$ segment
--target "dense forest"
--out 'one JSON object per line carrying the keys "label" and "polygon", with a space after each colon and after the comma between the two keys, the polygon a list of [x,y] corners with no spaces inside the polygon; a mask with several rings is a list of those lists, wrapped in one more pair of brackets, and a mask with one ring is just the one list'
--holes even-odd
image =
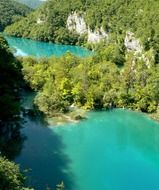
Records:
{"label": "dense forest", "polygon": [[75,1],[71,0],[50,0],[34,12],[30,14],[27,18],[22,19],[6,29],[6,32],[10,35],[21,37],[25,37],[45,41],[50,41],[58,43],[67,44],[82,44],[87,42],[86,34],[79,35],[76,31],[71,31],[66,27],[67,23],[67,19],[70,14],[75,11],[79,15],[83,16],[88,28],[90,28],[92,31],[99,30],[101,26],[111,37],[111,39],[119,40],[125,36],[126,31],[130,31],[134,32],[136,36],[140,38],[143,43],[145,49],[149,49],[153,46],[154,47],[158,42],[159,24],[159,18],[158,13],[159,5],[157,0],[147,0],[146,2],[142,0],[133,0],[135,1],[127,0],[126,2],[123,0],[104,0],[100,1],[96,0],[86,0],[88,1],[79,0]]}
{"label": "dense forest", "polygon": [[[34,102],[36,111],[42,112],[47,117],[53,117],[57,114],[66,113],[70,111],[70,107],[72,106],[86,110],[108,110],[114,108],[125,108],[145,112],[151,114],[156,118],[159,112],[159,13],[158,15],[159,5],[158,0],[147,0],[146,2],[142,0],[79,0],[75,1],[71,0],[50,0],[31,13],[31,9],[12,0],[0,0],[0,31],[4,30],[9,35],[57,43],[87,46],[95,50],[91,56],[80,58],[68,53],[59,58],[53,56],[49,58],[19,57],[15,58],[11,52],[5,39],[0,35],[0,122],[0,183],[0,189],[5,190],[24,190],[25,177],[21,172],[18,166],[12,162],[16,156],[6,151],[9,145],[13,145],[11,140],[24,141],[20,134],[21,124],[21,119],[20,115],[22,111],[20,103],[21,98],[20,94],[24,86],[37,93]],[[97,44],[91,44],[88,41],[88,32],[80,34],[75,30],[70,30],[67,26],[67,20],[70,14],[75,13],[86,21],[87,30],[101,32],[101,27],[108,35],[107,39],[103,39]],[[125,37],[128,32],[136,38],[140,43],[141,51],[132,51],[125,46]],[[18,147],[16,153],[20,151],[22,147]],[[31,8],[37,5],[30,4]],[[23,1],[24,4],[30,1]]]}
{"label": "dense forest", "polygon": [[0,77],[0,107],[4,109],[1,109],[0,112],[0,129],[2,129],[6,124],[6,120],[8,124],[12,126],[15,122],[17,118],[17,114],[18,116],[20,111],[19,104],[19,90],[21,83],[20,81],[22,78],[20,70],[20,63],[14,57],[10,51],[7,43],[5,39],[1,36],[0,37],[0,68],[1,72]]}
{"label": "dense forest", "polygon": [[61,58],[57,58],[53,57],[47,60],[48,59],[37,60],[33,58],[23,58],[22,62],[23,66],[23,74],[26,81],[32,88],[38,92],[37,96],[35,99],[35,103],[46,115],[53,116],[54,113],[61,112],[67,112],[69,108],[72,104],[82,108],[91,110],[94,109],[109,109],[115,107],[119,107],[130,108],[134,110],[139,110],[145,112],[152,113],[158,111],[159,90],[159,66],[153,62],[148,66],[146,64],[143,59],[136,59],[134,65],[132,65],[133,59],[133,55],[130,53],[126,55],[124,65],[120,65],[118,61],[120,56],[112,49],[116,48],[109,46],[102,49],[93,57],[80,59],[69,54],[67,54]]}
{"label": "dense forest", "polygon": [[[31,38],[40,40],[66,44],[87,44],[85,35],[77,34],[75,30],[70,31],[66,26],[68,15],[75,11],[78,12],[79,16],[83,15],[89,28],[93,31],[102,28],[110,35],[107,41],[102,41],[98,44],[95,44],[96,52],[94,56],[90,58],[81,59],[68,55],[61,58],[54,58],[37,60],[32,58],[22,59],[23,70],[23,74],[26,81],[34,90],[39,91],[34,103],[38,105],[39,109],[48,115],[52,115],[55,111],[62,112],[67,112],[69,107],[73,104],[86,109],[100,109],[114,107],[125,107],[150,113],[157,112],[158,108],[158,61],[159,63],[158,29],[159,17],[157,13],[159,6],[158,2],[149,0],[146,3],[141,0],[137,1],[132,1],[114,0],[104,1],[91,0],[85,1],[79,0],[75,2],[71,0],[58,1],[50,0],[45,3],[39,8],[27,17],[6,28],[7,33],[14,36]],[[128,30],[130,35],[134,34],[138,37],[141,44],[140,49],[137,56],[133,51],[129,51],[125,44],[125,37]],[[63,5],[61,8],[61,2]]]}
{"label": "dense forest", "polygon": [[23,17],[30,13],[31,11],[32,10],[28,7],[13,0],[1,0],[0,3],[0,31],[3,31],[5,27],[19,20]]}
{"label": "dense forest", "polygon": [[26,5],[29,7],[33,8],[34,9],[41,5],[45,0],[17,0],[17,1]]}

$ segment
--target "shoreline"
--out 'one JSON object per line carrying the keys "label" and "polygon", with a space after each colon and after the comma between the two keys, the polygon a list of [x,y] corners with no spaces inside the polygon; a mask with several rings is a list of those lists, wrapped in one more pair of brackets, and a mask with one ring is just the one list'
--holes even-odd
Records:
{"label": "shoreline", "polygon": [[[98,111],[102,112],[103,111],[107,111],[107,112],[111,111],[115,109],[120,109],[134,112],[143,114],[150,119],[154,121],[159,122],[159,114],[157,113],[148,113],[137,110],[135,110],[128,108],[114,108],[108,109],[92,110],[86,110],[79,108],[78,108],[73,111],[66,113],[57,113],[52,117],[46,117],[46,120],[51,127],[59,127],[63,125],[63,126],[68,123],[77,123],[83,120],[87,119],[87,113],[91,111]],[[77,119],[76,116],[79,116]]]}
{"label": "shoreline", "polygon": [[68,123],[77,123],[81,121],[82,120],[88,119],[87,118],[86,113],[90,110],[86,110],[79,108],[75,108],[74,110],[67,113],[55,113],[54,116],[50,117],[47,117],[46,115],[46,120],[50,126],[56,127],[59,126],[64,125]]}

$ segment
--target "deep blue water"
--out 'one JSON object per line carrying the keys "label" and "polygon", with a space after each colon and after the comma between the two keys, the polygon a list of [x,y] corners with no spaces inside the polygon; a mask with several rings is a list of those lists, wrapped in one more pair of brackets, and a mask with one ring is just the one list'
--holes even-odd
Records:
{"label": "deep blue water", "polygon": [[29,183],[38,190],[44,190],[47,185],[54,190],[57,183],[64,181],[65,184],[68,190],[159,190],[159,124],[149,119],[146,115],[129,111],[118,109],[108,112],[91,112],[86,116],[89,118],[78,123],[71,123],[59,127],[49,126],[39,118],[32,120],[28,118],[23,132],[27,137],[21,154],[17,157],[16,162],[21,164],[22,168],[33,168],[28,174],[29,178]]}
{"label": "deep blue water", "polygon": [[28,39],[5,36],[6,40],[7,40],[10,47],[14,52],[14,55],[17,56],[25,56],[30,55],[28,56],[45,57],[49,57],[54,55],[55,56],[60,57],[66,53],[69,52],[79,57],[83,57],[88,56],[92,54],[92,52],[85,48],[79,47],[80,46],[63,45],[59,45],[51,43],[42,42]]}

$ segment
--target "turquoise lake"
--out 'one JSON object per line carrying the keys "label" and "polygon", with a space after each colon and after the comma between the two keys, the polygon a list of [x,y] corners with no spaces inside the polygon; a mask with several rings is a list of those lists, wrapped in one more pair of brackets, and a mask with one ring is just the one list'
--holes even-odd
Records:
{"label": "turquoise lake", "polygon": [[88,56],[92,54],[92,52],[85,48],[84,48],[77,46],[63,45],[59,45],[51,43],[42,42],[28,39],[5,36],[6,39],[11,49],[15,50],[14,55],[17,56],[27,56],[46,57],[55,56],[60,57],[66,53],[69,52],[79,57],[83,57]]}
{"label": "turquoise lake", "polygon": [[88,113],[87,119],[77,123],[70,123],[60,127],[48,126],[43,120],[38,118],[31,119],[27,118],[24,129],[22,131],[27,137],[20,155],[16,158],[16,162],[21,164],[22,168],[33,168],[28,174],[29,178],[27,182],[38,190],[45,190],[46,187],[50,187],[54,190],[57,183],[64,181],[64,182],[68,190],[159,190],[159,124],[151,120],[144,114],[118,109],[112,110],[114,111],[92,112]]}
{"label": "turquoise lake", "polygon": [[[91,112],[87,113],[87,119],[76,123],[69,123],[62,126],[49,126],[42,117],[38,116],[33,118],[25,116],[25,120],[21,131],[25,138],[24,142],[17,146],[18,151],[15,151],[16,155],[15,161],[20,165],[22,169],[30,169],[26,175],[28,176],[27,185],[34,187],[37,190],[45,190],[47,186],[54,190],[57,184],[63,181],[67,190],[159,190],[159,123],[148,118],[145,114],[119,109],[115,109],[111,111]],[[7,37],[7,40],[11,48],[18,51],[14,54],[22,56],[29,55],[40,57],[48,57],[52,55],[60,56],[69,51],[76,55],[83,57],[90,55],[91,52],[83,48],[70,46],[57,45],[30,40]],[[24,108],[31,108],[33,96],[24,96]]]}

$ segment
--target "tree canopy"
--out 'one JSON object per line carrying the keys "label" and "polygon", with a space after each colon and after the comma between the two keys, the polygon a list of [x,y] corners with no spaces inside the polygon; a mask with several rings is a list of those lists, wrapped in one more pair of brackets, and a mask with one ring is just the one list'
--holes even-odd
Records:
{"label": "tree canopy", "polygon": [[67,112],[69,107],[73,104],[86,109],[108,109],[114,107],[123,107],[150,113],[156,112],[158,108],[159,94],[158,90],[159,84],[159,66],[152,61],[148,66],[144,59],[139,58],[135,60],[133,54],[129,53],[123,58],[124,60],[122,67],[116,60],[123,54],[116,54],[116,51],[112,51],[111,45],[99,50],[93,57],[83,58],[83,59],[75,57],[70,54],[67,54],[61,58],[57,58],[53,57],[49,59],[43,59],[37,60],[33,58],[23,58],[22,62],[23,66],[23,71],[24,78],[28,84],[33,89],[38,92],[37,96],[35,99],[35,103],[41,111],[50,116],[57,112]]}
{"label": "tree canopy", "polygon": [[[78,35],[75,31],[71,32],[67,30],[66,23],[68,16],[73,12],[71,11],[76,11],[79,15],[82,14],[88,26],[93,30],[97,30],[102,26],[106,32],[107,32],[111,35],[111,39],[118,41],[120,37],[125,36],[126,31],[130,31],[134,32],[136,36],[140,38],[143,43],[145,49],[151,49],[151,47],[155,48],[158,53],[158,49],[159,17],[158,11],[159,9],[159,5],[157,0],[147,0],[146,2],[142,0],[101,0],[86,0],[88,1],[78,0],[75,1],[71,0],[49,0],[44,3],[40,8],[36,10],[27,17],[8,27],[6,30],[7,33],[14,36],[25,37],[45,41],[50,41],[58,43],[69,44],[79,44],[86,43],[86,37]],[[40,18],[40,24],[36,23]]]}
{"label": "tree canopy", "polygon": [[0,31],[3,31],[5,27],[13,23],[18,20],[19,20],[24,16],[25,16],[32,11],[31,10],[29,7],[28,7],[13,0],[1,0],[0,3]]}

